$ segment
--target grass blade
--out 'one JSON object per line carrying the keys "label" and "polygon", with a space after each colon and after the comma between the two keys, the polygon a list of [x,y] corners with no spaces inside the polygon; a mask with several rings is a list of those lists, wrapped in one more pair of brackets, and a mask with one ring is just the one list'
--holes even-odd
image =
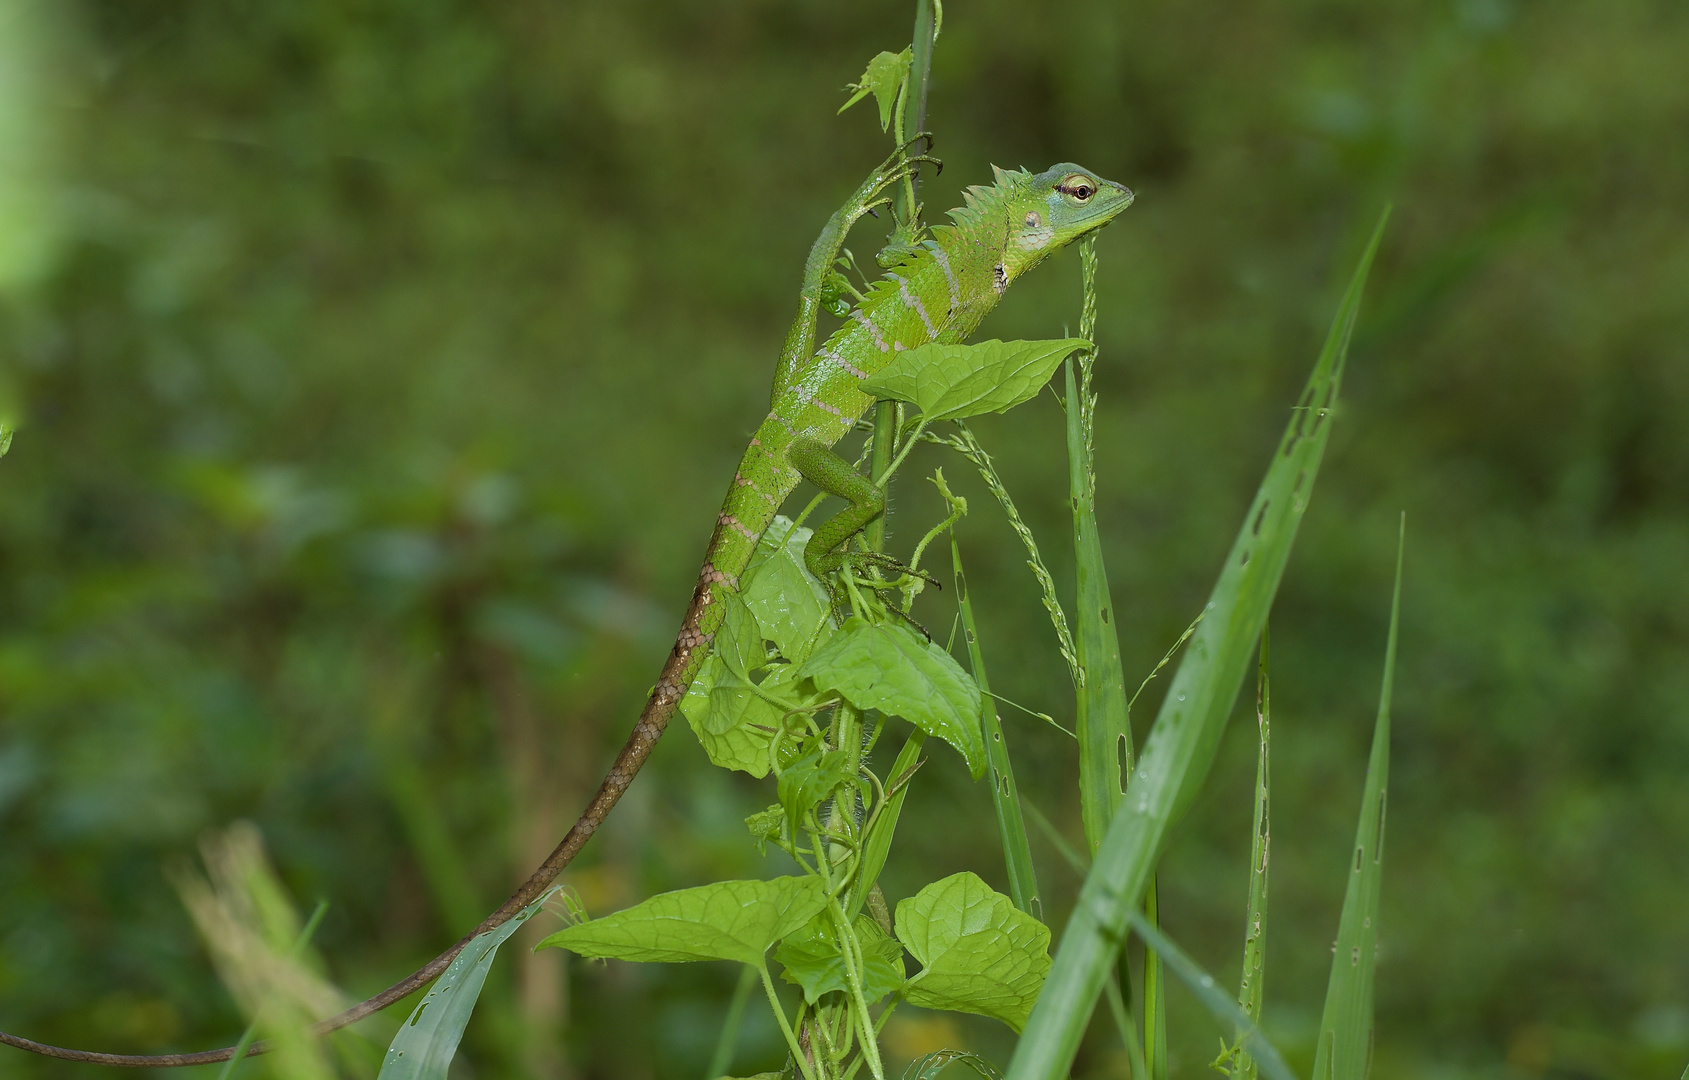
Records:
{"label": "grass blade", "polygon": [[504,924],[471,940],[427,993],[394,1038],[383,1061],[378,1080],[445,1080],[455,1053],[500,945],[539,910],[555,891],[555,887]]}
{"label": "grass blade", "polygon": [[[1144,966],[1144,1054],[1149,1080],[1167,1080],[1169,1063],[1166,1019],[1165,977],[1161,958],[1155,946],[1151,945],[1145,949]],[[1144,916],[1149,925],[1159,927],[1157,882],[1152,875],[1145,896]],[[1123,949],[1121,955],[1123,961],[1126,954]]]}
{"label": "grass blade", "polygon": [[1131,927],[1166,960],[1167,965],[1221,1024],[1238,1030],[1240,1041],[1259,1062],[1262,1069],[1271,1080],[1295,1080],[1295,1076],[1277,1050],[1242,1009],[1220,990],[1218,982],[1142,914],[1134,910],[1128,914]]}
{"label": "grass blade", "polygon": [[[1257,695],[1259,743],[1245,937],[1238,1003],[1252,1023],[1259,1024],[1263,1002],[1264,958],[1264,922],[1267,911],[1268,863],[1270,851],[1270,719],[1269,630],[1264,626],[1261,639]],[[1230,1075],[1239,1080],[1256,1080],[1257,1064],[1247,1050],[1242,1049],[1240,1031],[1237,1060]]]}
{"label": "grass blade", "polygon": [[1373,1000],[1378,914],[1381,884],[1390,734],[1390,710],[1397,645],[1405,521],[1404,513],[1399,539],[1394,589],[1381,692],[1355,845],[1321,1022],[1314,1069],[1315,1080],[1361,1080],[1370,1070],[1374,1030]]}
{"label": "grass blade", "polygon": [[[1089,385],[1095,345],[1084,358],[1077,378],[1072,360],[1065,362],[1066,428],[1076,570],[1076,650],[1079,673],[1075,689],[1082,821],[1089,849],[1094,855],[1124,792],[1124,779],[1132,767],[1133,746],[1115,621],[1094,509],[1095,479],[1092,455],[1094,396]],[[1093,235],[1082,243],[1085,301],[1079,336],[1094,340],[1096,243]]]}
{"label": "grass blade", "polygon": [[[1135,1024],[1125,1001],[1122,986],[1125,965],[1121,965],[1122,979],[1104,979],[1104,990],[1110,1012],[1127,1053],[1130,1075],[1134,1080],[1151,1076],[1143,1049],[1136,1033]],[[1066,840],[1042,812],[1033,804],[1027,802],[1026,809],[1034,822],[1052,845],[1073,870],[1082,877],[1088,872],[1089,864]]]}
{"label": "grass blade", "polygon": [[[1097,352],[1095,344],[1097,240],[1093,233],[1081,245],[1083,296],[1080,335],[1093,343],[1080,359],[1077,379],[1073,361],[1064,363],[1066,428],[1076,570],[1077,669],[1076,712],[1082,820],[1089,851],[1094,855],[1124,794],[1126,777],[1132,774],[1134,751],[1115,616],[1095,515],[1094,414],[1096,399],[1090,384]],[[1144,1055],[1150,1080],[1165,1080],[1167,1069],[1164,983],[1159,959],[1153,949],[1146,952],[1144,963]],[[1156,919],[1155,891],[1152,883],[1148,905],[1149,918]],[[1121,976],[1125,980],[1125,953],[1120,954]]]}
{"label": "grass blade", "polygon": [[954,578],[963,629],[973,675],[980,688],[982,697],[981,713],[992,791],[1008,875],[1009,894],[1017,909],[1042,920],[1042,912],[1035,871],[1012,766],[995,706],[995,699],[991,697],[968,588],[959,553],[959,547],[952,531],[951,540]]}
{"label": "grass blade", "polygon": [[1178,667],[1131,780],[1131,793],[1116,813],[1068,923],[1042,993],[1011,1061],[1007,1080],[1056,1080],[1067,1075],[1104,980],[1108,976],[1129,920],[1150,879],[1173,824],[1195,798],[1208,771],[1257,640],[1266,620],[1326,447],[1347,351],[1365,281],[1388,213],[1379,222],[1353,276],[1306,389],[1218,578],[1204,618]]}

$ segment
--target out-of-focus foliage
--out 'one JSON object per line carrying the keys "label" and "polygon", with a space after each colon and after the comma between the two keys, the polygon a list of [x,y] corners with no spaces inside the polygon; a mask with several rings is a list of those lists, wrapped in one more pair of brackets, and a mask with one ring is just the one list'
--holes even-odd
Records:
{"label": "out-of-focus foliage", "polygon": [[[885,151],[868,113],[833,114],[869,55],[907,43],[912,4],[392,1],[272,3],[0,2],[0,130],[29,136],[0,148],[0,420],[19,423],[0,493],[0,1027],[54,1042],[146,1052],[232,1042],[243,1026],[161,868],[209,828],[254,819],[296,899],[334,905],[316,939],[339,986],[360,994],[403,974],[480,919],[561,834],[626,730],[664,653],[737,454],[759,416],[807,246],[832,206]],[[1410,513],[1379,966],[1377,1077],[1671,1073],[1689,1050],[1689,663],[1689,79],[1689,8],[1662,0],[1026,4],[980,0],[948,10],[928,112],[947,171],[922,192],[930,210],[1003,167],[1076,160],[1139,191],[1138,204],[1102,235],[1097,501],[1128,673],[1147,671],[1200,605],[1378,204],[1398,204],[1351,357],[1344,409],[1275,614],[1276,836],[1266,1026],[1296,1064],[1310,1061],[1377,685],[1397,511]],[[708,1059],[736,974],[725,965],[597,968],[511,947],[464,1042],[478,1076],[694,1077]],[[714,771],[678,728],[569,879],[598,915],[661,889],[784,871],[756,856],[740,819],[771,801],[764,787]],[[1245,894],[1254,736],[1240,723],[1160,875],[1164,924],[1211,971],[1229,971]],[[995,690],[1037,708],[1058,709],[1070,691],[1015,538],[969,489],[972,592]],[[1003,886],[989,797],[953,755],[934,754],[912,791],[886,885],[892,902],[961,869]],[[1069,590],[1060,413],[1036,404],[978,427]],[[1022,792],[1077,836],[1071,744],[1005,711]],[[1077,321],[1077,258],[1069,256],[1017,286],[981,336],[1054,337]],[[959,1042],[1004,1061],[1001,1028],[898,1019],[887,1043],[900,1059]],[[1172,993],[1175,1070],[1197,1076],[1215,1045],[1199,1006]],[[892,530],[904,538],[940,511],[915,483],[901,488]],[[779,1035],[749,1028],[733,1071],[778,1067]],[[1055,926],[1075,885],[1048,850],[1035,848]],[[5,1051],[7,1077],[101,1075]],[[1079,1074],[1119,1071],[1111,1038],[1099,1025]]]}

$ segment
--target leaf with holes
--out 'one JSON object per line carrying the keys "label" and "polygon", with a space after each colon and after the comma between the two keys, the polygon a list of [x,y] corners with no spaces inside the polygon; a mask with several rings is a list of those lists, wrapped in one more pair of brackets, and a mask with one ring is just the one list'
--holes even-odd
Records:
{"label": "leaf with holes", "polygon": [[917,405],[925,423],[966,418],[990,412],[1004,412],[1036,396],[1066,357],[1092,344],[1083,338],[1004,342],[996,339],[969,345],[933,343],[902,351],[885,367],[862,383],[864,390],[878,397],[902,401]]}
{"label": "leaf with holes", "polygon": [[975,1013],[1002,1020],[1018,1032],[1026,1022],[1050,966],[1048,926],[1015,908],[1011,899],[991,889],[979,876],[964,871],[935,882],[898,904],[895,924],[897,936],[924,967],[904,985],[903,998],[919,1007]]}
{"label": "leaf with holes", "polygon": [[1211,593],[1206,612],[1172,680],[1131,779],[1130,795],[1115,812],[1067,925],[1046,988],[1011,1059],[1007,1080],[1028,1080],[1067,1075],[1104,984],[1115,975],[1119,944],[1158,864],[1172,828],[1202,789],[1277,589],[1325,452],[1362,289],[1382,234],[1382,217],[1351,280],[1305,389]]}
{"label": "leaf with holes", "polygon": [[759,966],[770,946],[812,919],[826,904],[824,889],[818,878],[805,876],[755,880],[733,880],[660,894],[615,914],[568,927],[544,939],[536,948],[563,947],[585,957],[671,963],[721,959]]}
{"label": "leaf with holes", "polygon": [[809,678],[821,691],[835,691],[858,708],[879,710],[905,719],[955,747],[963,756],[974,779],[983,777],[987,762],[980,722],[980,689],[948,653],[901,624],[873,624],[854,616],[801,666],[798,675]]}

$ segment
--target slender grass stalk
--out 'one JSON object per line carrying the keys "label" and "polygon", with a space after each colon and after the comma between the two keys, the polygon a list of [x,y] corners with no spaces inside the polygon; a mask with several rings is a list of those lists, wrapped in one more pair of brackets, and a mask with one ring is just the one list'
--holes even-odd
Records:
{"label": "slender grass stalk", "polygon": [[1119,983],[1114,980],[1106,980],[1104,984],[1105,996],[1113,1019],[1127,1052],[1130,1075],[1133,1080],[1151,1075],[1135,1028],[1135,1022],[1129,1013]]}
{"label": "slender grass stalk", "polygon": [[[1066,430],[1076,572],[1076,654],[1082,677],[1077,681],[1076,704],[1082,820],[1089,848],[1094,854],[1123,795],[1124,781],[1132,766],[1133,747],[1116,624],[1095,514],[1095,479],[1092,451],[1095,396],[1090,391],[1090,371],[1096,348],[1093,343],[1077,378],[1071,358],[1064,366],[1066,386]],[[1085,301],[1079,336],[1094,340],[1095,306],[1095,234],[1081,243]]]}
{"label": "slender grass stalk", "polygon": [[[1257,691],[1257,711],[1259,742],[1245,936],[1238,1004],[1252,1022],[1258,1024],[1261,1016],[1264,988],[1264,922],[1267,912],[1268,865],[1270,852],[1270,713],[1269,628],[1264,627],[1261,638]],[[1239,1080],[1256,1080],[1257,1063],[1240,1042],[1231,1076]]]}
{"label": "slender grass stalk", "polygon": [[805,1080],[818,1080],[815,1074],[813,1065],[805,1054],[779,1000],[766,963],[762,962],[754,969],[759,977],[772,1010],[797,1067]]}
{"label": "slender grass stalk", "polygon": [[1362,1080],[1370,1071],[1374,1034],[1373,998],[1389,762],[1390,713],[1397,645],[1406,514],[1401,519],[1391,613],[1380,698],[1353,854],[1317,1044],[1314,1072],[1315,1080]]}
{"label": "slender grass stalk", "polygon": [[1133,910],[1128,917],[1132,929],[1160,954],[1166,957],[1168,967],[1221,1025],[1238,1031],[1238,1039],[1259,1061],[1262,1069],[1271,1080],[1295,1080],[1295,1076],[1276,1049],[1233,1001],[1219,987],[1218,983],[1160,929],[1139,912]]}
{"label": "slender grass stalk", "polygon": [[1389,211],[1380,220],[1352,278],[1305,391],[1211,593],[1208,610],[1174,676],[1131,781],[1131,789],[1110,826],[1064,932],[1050,972],[1011,1062],[1007,1080],[1055,1080],[1068,1074],[1103,983],[1109,975],[1130,918],[1146,888],[1173,825],[1196,797],[1209,769],[1279,583],[1323,456],[1362,290]]}
{"label": "slender grass stalk", "polygon": [[[1144,1054],[1150,1080],[1167,1080],[1169,1066],[1166,1019],[1165,974],[1159,951],[1146,939],[1143,976]],[[1151,926],[1159,927],[1158,882],[1152,874],[1146,892],[1142,915]],[[1119,962],[1123,969],[1127,952],[1122,947]]]}
{"label": "slender grass stalk", "polygon": [[[1117,627],[1095,513],[1094,426],[1096,398],[1091,386],[1095,355],[1097,239],[1093,233],[1081,243],[1083,302],[1079,335],[1093,342],[1080,358],[1077,377],[1071,359],[1064,365],[1066,428],[1076,573],[1077,658],[1081,674],[1075,691],[1082,819],[1089,849],[1094,855],[1125,792],[1125,781],[1133,769],[1134,752]],[[1151,1080],[1165,1080],[1167,1069],[1164,980],[1159,959],[1151,948],[1144,959],[1144,1055]],[[1157,919],[1157,894],[1152,882],[1145,910],[1152,922]],[[1120,958],[1122,981],[1127,982],[1124,950]]]}
{"label": "slender grass stalk", "polygon": [[955,588],[973,676],[981,689],[981,718],[992,785],[992,793],[1005,859],[1011,898],[1018,909],[1041,919],[1042,911],[1035,870],[1011,762],[989,685],[970,597],[955,535],[952,530],[951,543]]}
{"label": "slender grass stalk", "polygon": [[738,1042],[749,999],[758,982],[757,971],[748,965],[743,965],[713,1054],[703,1080],[714,1080],[725,1075],[731,1066]]}
{"label": "slender grass stalk", "polygon": [[1022,542],[1029,556],[1028,565],[1041,589],[1042,601],[1049,615],[1056,634],[1058,647],[1077,686],[1083,677],[1065,614],[1058,600],[1053,579],[1043,561],[1034,536],[1020,515],[994,467],[992,460],[964,421],[958,420],[954,422],[956,436],[944,436],[928,433],[928,438],[935,442],[951,447],[975,465],[987,487],[1004,511],[1011,528]]}

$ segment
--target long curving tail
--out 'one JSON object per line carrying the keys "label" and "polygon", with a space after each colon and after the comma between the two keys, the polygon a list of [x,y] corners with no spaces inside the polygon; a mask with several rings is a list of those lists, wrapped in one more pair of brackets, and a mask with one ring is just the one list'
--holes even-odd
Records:
{"label": "long curving tail", "polygon": [[[668,724],[708,650],[713,634],[706,628],[715,585],[730,579],[706,561],[672,652],[651,695],[627,741],[588,806],[554,850],[509,899],[468,934],[418,970],[374,996],[314,1025],[311,1032],[320,1036],[347,1026],[402,1000],[439,976],[472,939],[505,923],[545,892],[600,826],[641,769]],[[51,1058],[120,1067],[161,1068],[208,1064],[229,1060],[235,1053],[234,1047],[182,1054],[140,1055],[115,1054],[56,1047],[0,1031],[0,1043]],[[246,1053],[250,1056],[266,1053],[270,1047],[264,1042],[254,1042]],[[719,545],[711,541],[712,556]]]}
{"label": "long curving tail", "polygon": [[[460,941],[409,976],[371,998],[313,1026],[313,1033],[325,1034],[350,1025],[410,995],[439,976],[474,937],[502,925],[543,893],[597,830],[642,767],[703,662],[721,620],[720,608],[712,608],[715,585],[731,582],[745,566],[758,537],[724,509],[675,644],[660,677],[629,738],[587,808],[551,854],[509,899]],[[882,192],[918,163],[943,164],[926,154],[907,154],[909,147],[924,140],[931,149],[931,134],[921,132],[871,174],[833,216],[815,242],[807,264],[800,310],[784,346],[774,388],[776,398],[813,353],[816,317],[823,278],[832,267],[852,223],[883,202]],[[154,1068],[198,1065],[226,1061],[235,1055],[233,1047],[187,1054],[120,1055],[56,1047],[0,1032],[0,1043],[52,1058],[121,1067]],[[260,1041],[249,1048],[248,1056],[265,1053],[270,1048]]]}

